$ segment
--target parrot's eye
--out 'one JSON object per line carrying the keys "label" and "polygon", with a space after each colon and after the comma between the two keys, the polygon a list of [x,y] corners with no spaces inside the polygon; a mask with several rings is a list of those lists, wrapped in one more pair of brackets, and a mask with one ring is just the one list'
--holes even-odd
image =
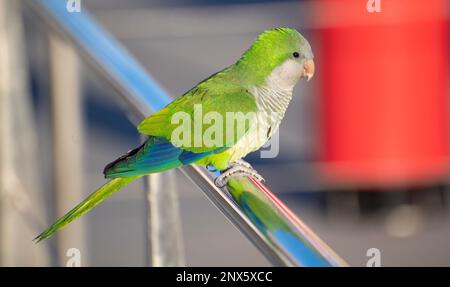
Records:
{"label": "parrot's eye", "polygon": [[297,58],[301,55],[297,52],[294,52],[293,55],[296,59]]}

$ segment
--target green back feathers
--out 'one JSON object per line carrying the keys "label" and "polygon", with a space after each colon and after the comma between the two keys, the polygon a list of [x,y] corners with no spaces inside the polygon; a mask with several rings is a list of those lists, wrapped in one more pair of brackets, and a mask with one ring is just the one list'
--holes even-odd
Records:
{"label": "green back feathers", "polygon": [[265,79],[272,71],[275,68],[288,59],[292,57],[293,53],[301,51],[305,45],[309,46],[306,40],[297,30],[289,28],[276,28],[265,31],[259,36],[236,64],[235,67],[248,85],[258,85],[263,84]]}
{"label": "green back feathers", "polygon": [[[138,127],[139,132],[144,134],[163,138],[171,142],[184,150],[199,153],[207,152],[235,144],[245,133],[257,118],[249,118],[252,122],[244,122],[245,128],[244,133],[239,132],[238,123],[239,118],[233,119],[230,123],[228,120],[228,114],[235,115],[239,113],[246,115],[251,112],[255,113],[257,108],[254,96],[237,86],[213,85],[212,80],[199,84],[199,85],[158,112],[150,116],[140,123]],[[217,125],[222,126],[217,131],[212,138],[218,138],[217,143],[213,143],[209,144],[203,141],[205,138],[205,132],[216,130],[212,127]],[[208,115],[215,116],[207,121]],[[234,125],[231,130],[227,125],[229,124]],[[182,139],[181,142],[174,141],[174,139]],[[189,139],[186,139],[187,134],[189,134]],[[221,120],[219,125],[217,120]]]}

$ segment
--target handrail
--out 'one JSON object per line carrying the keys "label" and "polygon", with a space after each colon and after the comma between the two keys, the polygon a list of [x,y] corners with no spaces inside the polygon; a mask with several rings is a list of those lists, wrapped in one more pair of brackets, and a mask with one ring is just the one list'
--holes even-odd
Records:
{"label": "handrail", "polygon": [[[224,214],[266,257],[273,264],[277,266],[346,266],[347,264],[263,185],[250,178],[242,177],[231,180],[227,186],[228,190],[217,188],[213,182],[214,175],[203,168],[196,166],[187,166],[180,169],[189,177]],[[87,57],[94,66],[105,75],[134,110],[135,115],[143,118],[152,112],[160,109],[172,100],[129,53],[110,35],[97,24],[85,9],[78,13],[69,13],[66,8],[66,0],[25,0],[34,8],[54,27],[76,45],[83,56]]]}

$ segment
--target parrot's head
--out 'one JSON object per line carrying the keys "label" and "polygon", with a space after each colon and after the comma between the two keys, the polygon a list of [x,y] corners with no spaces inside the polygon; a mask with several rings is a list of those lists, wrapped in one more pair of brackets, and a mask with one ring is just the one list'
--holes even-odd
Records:
{"label": "parrot's head", "polygon": [[315,68],[313,59],[313,55],[311,47],[307,40],[296,30],[291,28],[274,28],[266,31],[259,36],[248,50],[243,55],[237,64],[253,83],[260,85],[265,83],[269,80],[276,80],[277,84],[286,88],[293,88],[298,81],[303,77],[309,80],[313,77]]}

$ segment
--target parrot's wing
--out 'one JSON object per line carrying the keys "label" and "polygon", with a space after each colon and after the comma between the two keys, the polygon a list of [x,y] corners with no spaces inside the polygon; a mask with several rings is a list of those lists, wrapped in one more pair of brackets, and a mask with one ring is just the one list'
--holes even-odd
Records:
{"label": "parrot's wing", "polygon": [[249,129],[251,125],[256,124],[256,104],[255,97],[240,86],[234,85],[224,85],[212,88],[207,84],[202,83],[168,105],[163,109],[142,121],[138,127],[139,132],[151,136],[162,137],[183,150],[198,153],[223,150],[235,144]]}
{"label": "parrot's wing", "polygon": [[151,136],[139,147],[130,151],[125,155],[110,163],[104,169],[105,178],[129,177],[165,171],[185,165],[193,163],[216,152],[217,151],[213,151],[201,153],[194,153],[174,146],[164,138]]}

